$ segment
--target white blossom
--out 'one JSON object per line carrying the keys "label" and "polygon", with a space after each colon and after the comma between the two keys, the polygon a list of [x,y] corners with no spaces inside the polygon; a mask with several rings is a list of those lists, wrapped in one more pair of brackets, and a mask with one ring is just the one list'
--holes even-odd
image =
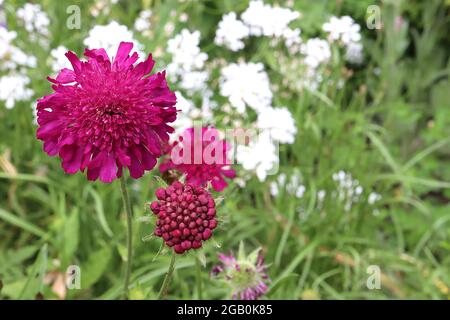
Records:
{"label": "white blossom", "polygon": [[33,68],[37,65],[37,60],[35,56],[25,54],[21,49],[17,47],[13,44],[13,40],[17,37],[17,33],[14,31],[8,31],[6,28],[0,27],[0,70],[14,70],[20,67],[28,67]]}
{"label": "white blossom", "polygon": [[[193,122],[189,114],[195,109],[194,102],[184,97],[182,93],[178,91],[175,92],[177,100],[176,107],[181,112],[178,112],[176,120],[171,125],[178,130],[181,134],[185,129],[192,127]],[[172,138],[175,135],[171,135]]]}
{"label": "white blossom", "polygon": [[236,12],[230,12],[222,17],[222,19],[219,23],[218,28],[216,32],[215,39],[215,44],[220,46],[224,46],[233,51],[237,51],[243,49],[245,45],[242,40],[249,36],[249,28],[241,21],[236,18]]}
{"label": "white blossom", "polygon": [[345,59],[349,62],[353,64],[361,64],[363,61],[363,46],[361,43],[357,42],[351,42],[346,46]]}
{"label": "white blossom", "polygon": [[20,74],[13,74],[9,75],[6,75],[0,78],[0,100],[5,102],[6,108],[10,109],[14,107],[16,101],[24,101],[28,100],[32,97],[34,93],[31,89],[27,88],[27,86],[30,82],[30,80],[27,76]]}
{"label": "white blossom", "polygon": [[172,59],[167,68],[168,75],[174,80],[179,80],[180,84],[180,87],[192,94],[196,91],[201,91],[206,89],[206,83],[208,75],[203,69],[206,61],[208,57],[206,53],[201,52],[199,45],[200,41],[200,32],[198,31],[191,32],[186,29],[184,29],[173,38],[168,41],[167,51],[172,55]]}
{"label": "white blossom", "polygon": [[285,173],[278,174],[278,176],[276,181],[271,182],[270,187],[271,193],[273,196],[277,196],[281,189],[285,189],[289,195],[293,195],[298,198],[302,198],[306,190],[306,187],[300,183],[301,178],[298,174],[294,174],[290,175],[289,181],[287,181],[287,177]]}
{"label": "white blossom", "polygon": [[84,41],[84,45],[91,49],[104,48],[110,58],[116,55],[118,47],[121,41],[127,42],[131,42],[135,44],[134,50],[136,50],[140,57],[144,57],[144,53],[142,51],[144,47],[139,42],[135,40],[133,34],[126,26],[122,25],[115,21],[111,21],[108,25],[97,25],[92,28],[89,32],[88,37]]}
{"label": "white blossom", "polygon": [[349,16],[344,16],[339,18],[332,16],[330,20],[323,25],[323,30],[328,33],[328,37],[332,42],[336,41],[344,46],[345,50],[345,59],[349,62],[355,64],[361,64],[363,60],[363,46],[360,42],[362,37],[360,31],[361,27]]}
{"label": "white blossom", "polygon": [[260,181],[265,181],[266,177],[277,169],[279,162],[278,149],[276,143],[275,145],[268,134],[262,134],[254,141],[250,141],[249,145],[239,145],[236,149],[236,158],[238,163],[241,164],[244,169],[250,171],[254,171]]}
{"label": "white blossom", "polygon": [[245,24],[249,26],[251,35],[259,36],[282,37],[289,24],[300,16],[299,12],[294,11],[288,8],[274,7],[267,5],[261,0],[254,0],[249,3],[248,8],[242,13],[241,17]]}
{"label": "white blossom", "polygon": [[321,64],[327,62],[331,57],[331,50],[329,45],[327,41],[317,38],[310,38],[306,43],[302,45],[301,50],[302,54],[305,56],[304,61],[306,65],[312,68],[317,68]]}
{"label": "white blossom", "polygon": [[61,45],[56,48],[55,48],[50,51],[51,61],[51,65],[52,71],[56,73],[63,69],[63,68],[67,68],[70,69],[71,65],[69,61],[65,55],[69,50],[65,47]]}
{"label": "white blossom", "polygon": [[338,183],[337,193],[336,195],[338,200],[344,203],[344,209],[349,212],[354,203],[358,202],[361,195],[363,191],[363,187],[360,184],[358,180],[353,178],[351,174],[341,170],[341,171],[337,172],[332,175],[333,180]]}
{"label": "white blossom", "polygon": [[300,36],[301,32],[301,31],[299,28],[293,29],[288,28],[284,30],[283,35],[284,40],[285,38],[285,43],[286,47],[290,48],[294,46],[295,45],[300,45],[302,41]]}
{"label": "white blossom", "polygon": [[323,30],[329,34],[330,40],[335,41],[341,41],[345,46],[352,42],[358,42],[361,40],[360,27],[350,16],[344,16],[340,18],[333,16],[323,26]]}
{"label": "white blossom", "polygon": [[16,13],[17,18],[22,22],[26,30],[30,33],[36,32],[44,36],[48,36],[49,32],[48,28],[50,23],[50,20],[47,14],[41,9],[41,5],[39,4],[26,3],[23,7],[18,9]]}
{"label": "white blossom", "polygon": [[276,108],[268,107],[262,109],[258,115],[257,122],[257,127],[261,130],[269,130],[271,137],[275,140],[281,143],[287,143],[291,144],[294,142],[297,131],[294,118],[290,112],[286,107],[280,108]]}
{"label": "white blossom", "polygon": [[139,14],[138,18],[135,21],[134,25],[134,29],[139,32],[143,32],[149,30],[151,26],[151,24],[150,19],[152,15],[152,11],[147,9],[146,10],[142,10]]}
{"label": "white blossom", "polygon": [[237,64],[233,63],[225,67],[221,70],[220,89],[220,94],[228,98],[231,104],[240,114],[245,112],[246,105],[258,111],[271,105],[272,97],[268,75],[265,71],[262,63],[249,63],[241,62]]}

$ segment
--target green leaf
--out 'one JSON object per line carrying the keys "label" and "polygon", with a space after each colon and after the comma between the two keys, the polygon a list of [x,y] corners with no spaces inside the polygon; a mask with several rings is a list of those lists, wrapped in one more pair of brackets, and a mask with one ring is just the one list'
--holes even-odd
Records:
{"label": "green leaf", "polygon": [[77,209],[74,209],[72,213],[65,221],[64,225],[63,244],[63,265],[65,266],[69,265],[72,258],[78,247],[79,241],[79,213]]}
{"label": "green leaf", "polygon": [[48,251],[48,245],[44,244],[41,249],[35,262],[31,269],[31,271],[23,288],[18,298],[19,299],[34,299],[37,294],[42,291],[43,287],[43,283],[46,272],[47,267]]}
{"label": "green leaf", "polygon": [[104,211],[102,200],[98,194],[93,188],[90,187],[87,189],[89,194],[93,197],[95,204],[95,208],[100,225],[104,231],[108,236],[112,238],[113,237],[113,233],[107,221]]}
{"label": "green leaf", "polygon": [[29,222],[24,219],[13,214],[0,208],[0,218],[9,223],[25,230],[39,237],[43,238],[47,238],[47,235],[45,231]]}
{"label": "green leaf", "polygon": [[245,251],[245,246],[243,241],[240,241],[238,253],[238,255],[237,259],[240,260],[245,260],[246,256]]}
{"label": "green leaf", "polygon": [[88,289],[99,280],[105,271],[109,264],[112,254],[112,249],[105,247],[98,250],[91,254],[86,262],[82,264],[81,269],[81,289]]}

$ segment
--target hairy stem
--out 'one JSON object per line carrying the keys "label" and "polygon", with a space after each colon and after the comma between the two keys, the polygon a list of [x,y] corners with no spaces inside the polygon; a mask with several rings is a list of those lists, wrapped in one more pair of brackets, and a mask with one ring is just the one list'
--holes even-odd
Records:
{"label": "hairy stem", "polygon": [[170,263],[168,271],[165,276],[164,280],[157,298],[159,300],[164,298],[167,294],[168,289],[171,277],[174,269],[175,263],[176,254],[173,250]]}
{"label": "hairy stem", "polygon": [[127,189],[124,175],[120,178],[120,182],[121,188],[123,201],[126,212],[127,218],[127,257],[125,275],[123,293],[124,300],[129,298],[129,284],[131,271],[132,259],[132,211],[129,197]]}

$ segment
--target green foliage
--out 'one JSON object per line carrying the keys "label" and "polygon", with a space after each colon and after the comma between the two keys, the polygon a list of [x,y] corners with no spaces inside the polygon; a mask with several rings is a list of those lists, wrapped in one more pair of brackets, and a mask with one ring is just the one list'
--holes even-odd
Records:
{"label": "green foliage", "polygon": [[[329,84],[315,90],[298,92],[283,82],[278,50],[273,50],[263,41],[249,44],[241,55],[213,45],[214,33],[221,15],[231,10],[241,12],[247,7],[247,1],[120,1],[109,15],[92,16],[89,11],[94,3],[90,1],[79,2],[83,19],[80,31],[65,28],[66,8],[72,1],[59,1],[40,1],[52,20],[50,46],[63,45],[81,54],[84,39],[91,27],[115,19],[131,28],[141,8],[151,8],[155,17],[153,38],[137,35],[147,52],[165,49],[169,36],[163,29],[169,23],[175,23],[175,33],[185,27],[202,33],[202,49],[208,52],[210,60],[223,58],[235,62],[239,57],[264,63],[273,84],[278,84],[274,99],[278,105],[286,105],[295,117],[298,133],[294,144],[281,146],[280,172],[290,175],[298,173],[307,189],[300,200],[282,189],[277,197],[272,197],[269,190],[276,175],[261,183],[254,176],[243,189],[232,183],[224,194],[218,212],[221,221],[212,241],[201,252],[201,273],[196,272],[197,253],[178,257],[168,297],[174,299],[204,298],[215,299],[227,298],[228,290],[209,276],[210,269],[217,261],[217,252],[238,251],[240,241],[244,241],[248,253],[261,246],[273,281],[266,297],[276,299],[384,299],[391,298],[450,299],[450,74],[448,1],[381,1],[383,30],[370,30],[365,27],[366,8],[374,1],[295,1],[294,7],[304,15],[298,22],[304,39],[322,34],[321,25],[331,15],[352,15],[362,26],[366,56],[364,64],[354,68],[341,89],[336,85],[342,74],[351,69],[338,54],[328,75]],[[35,137],[35,127],[29,102],[20,102],[9,111],[0,102],[0,279],[4,285],[0,299],[34,299],[40,293],[47,299],[58,298],[46,274],[65,274],[68,265],[79,265],[81,269],[81,289],[68,290],[66,299],[120,299],[125,253],[125,217],[118,181],[108,185],[90,182],[81,174],[69,176],[63,173],[58,159],[48,157]],[[134,259],[131,280],[131,299],[151,299],[156,297],[171,256],[164,248],[157,256],[161,240],[145,238],[153,232],[153,225],[144,223],[150,214],[143,205],[154,199],[153,193],[162,179],[152,177],[156,170],[137,181],[130,182],[135,216]],[[37,98],[51,92],[45,77],[50,73],[48,50],[28,42],[26,32],[17,25],[15,11],[24,1],[6,1],[8,27],[17,29],[22,50],[38,56],[38,66],[31,72],[32,86]],[[337,187],[331,175],[340,170],[350,172],[364,187],[363,200],[346,211],[343,204],[331,196]],[[379,265],[382,272],[382,290],[369,290],[366,286],[368,265]],[[381,194],[383,198],[373,206],[366,203],[371,190]],[[157,68],[163,68],[168,58],[164,56],[157,60]],[[396,29],[395,21],[401,14],[405,23]],[[190,17],[186,22],[177,21],[183,11]],[[328,195],[322,203],[317,195],[322,189]],[[203,289],[200,295],[195,287],[201,283]],[[216,78],[211,85],[217,87]]]}

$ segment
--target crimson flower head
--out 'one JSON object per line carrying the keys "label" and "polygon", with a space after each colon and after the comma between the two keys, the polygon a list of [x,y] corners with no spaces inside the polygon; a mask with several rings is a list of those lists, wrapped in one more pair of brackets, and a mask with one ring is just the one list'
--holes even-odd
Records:
{"label": "crimson flower head", "polygon": [[37,138],[44,141],[44,151],[51,156],[59,155],[62,162],[62,168],[69,174],[87,170],[88,180],[98,180],[108,183],[121,176],[124,167],[128,167],[131,177],[136,179],[141,177],[145,170],[150,170],[157,164],[157,158],[163,154],[162,145],[168,141],[173,128],[167,124],[176,120],[176,95],[168,88],[164,71],[149,75],[155,63],[150,54],[145,61],[135,64],[139,57],[137,53],[130,54],[133,47],[133,43],[121,42],[115,57],[111,60],[104,49],[85,49],[86,61],[82,61],[72,52],[67,52],[66,56],[72,65],[73,70],[65,68],[61,70],[55,79],[47,78],[53,85],[53,93],[38,100],[37,111],[38,123]]}
{"label": "crimson flower head", "polygon": [[162,173],[172,169],[176,170],[186,175],[186,182],[199,186],[206,187],[209,181],[216,191],[221,192],[228,184],[224,178],[233,178],[237,175],[234,170],[229,167],[231,162],[227,157],[227,152],[231,147],[226,141],[219,138],[219,132],[214,128],[202,127],[204,128],[192,128],[186,129],[182,135],[168,149],[169,158],[164,160],[161,164],[159,168]]}
{"label": "crimson flower head", "polygon": [[186,184],[177,181],[167,188],[160,188],[156,190],[156,196],[158,200],[151,203],[150,207],[154,214],[158,217],[154,234],[163,239],[167,246],[172,247],[176,253],[181,254],[191,249],[197,249],[202,247],[202,242],[209,239],[217,225],[215,202],[210,193],[203,188],[188,183]]}

